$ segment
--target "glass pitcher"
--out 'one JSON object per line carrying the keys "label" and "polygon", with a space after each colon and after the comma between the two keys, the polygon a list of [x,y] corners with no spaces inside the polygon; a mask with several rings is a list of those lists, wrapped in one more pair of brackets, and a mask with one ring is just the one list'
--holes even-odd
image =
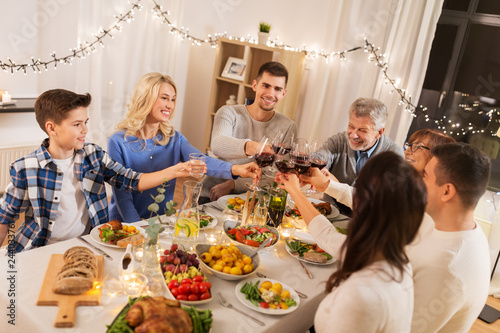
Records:
{"label": "glass pitcher", "polygon": [[202,183],[194,181],[185,181],[183,185],[184,193],[184,199],[179,209],[175,224],[173,242],[178,244],[187,243],[197,243],[199,236],[199,232],[200,228],[199,219],[198,200],[201,193]]}

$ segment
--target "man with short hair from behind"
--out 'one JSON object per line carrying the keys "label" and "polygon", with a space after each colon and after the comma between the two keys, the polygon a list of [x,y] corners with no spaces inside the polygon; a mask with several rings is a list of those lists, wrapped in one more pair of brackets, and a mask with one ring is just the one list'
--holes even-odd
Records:
{"label": "man with short hair from behind", "polygon": [[490,171],[490,159],[473,146],[461,143],[440,144],[431,150],[433,156],[424,169],[424,181],[428,191],[426,211],[433,220],[424,218],[416,240],[407,247],[407,254],[413,267],[414,277],[415,303],[412,324],[412,332],[454,332],[468,332],[481,311],[486,301],[489,289],[490,259],[488,242],[482,229],[474,220],[474,209],[487,187]]}

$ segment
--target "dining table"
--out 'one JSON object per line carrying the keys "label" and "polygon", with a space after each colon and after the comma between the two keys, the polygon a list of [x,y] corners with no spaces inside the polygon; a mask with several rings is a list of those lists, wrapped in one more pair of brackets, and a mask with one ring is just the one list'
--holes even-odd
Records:
{"label": "dining table", "polygon": [[[126,249],[114,248],[97,243],[89,234],[82,237],[108,254],[111,259],[104,258],[103,274],[104,278],[100,305],[76,307],[75,326],[66,328],[55,328],[54,323],[58,310],[58,306],[40,306],[36,304],[45,274],[52,254],[62,254],[68,249],[75,246],[86,246],[99,255],[90,245],[77,238],[59,242],[6,257],[6,248],[0,250],[1,259],[0,286],[0,332],[90,332],[94,333],[106,332],[107,328],[128,302],[128,296],[123,293],[109,292],[106,284],[119,280],[118,266]],[[309,277],[297,258],[289,254],[285,248],[286,244],[282,236],[274,249],[259,251],[260,264],[256,271],[272,279],[277,280],[290,287],[305,294],[308,298],[300,298],[297,308],[292,312],[280,315],[271,315],[258,312],[244,305],[238,300],[236,286],[241,281],[230,281],[221,279],[203,270],[212,286],[211,291],[213,296],[210,302],[195,306],[200,310],[211,309],[213,318],[212,332],[306,332],[313,325],[315,313],[325,294],[325,283],[338,266],[336,262],[329,265],[303,264],[313,277]],[[219,292],[234,307],[262,321],[265,325],[261,326],[250,318],[230,308],[224,307],[215,296]],[[217,218],[216,229],[222,230],[221,212],[213,203],[205,204],[205,211]],[[160,236],[160,246],[168,248],[172,241],[171,236]],[[339,215],[331,221],[345,224],[347,218],[343,215]],[[231,240],[222,232],[219,242],[228,244]],[[205,231],[201,231],[199,243],[205,241]]]}

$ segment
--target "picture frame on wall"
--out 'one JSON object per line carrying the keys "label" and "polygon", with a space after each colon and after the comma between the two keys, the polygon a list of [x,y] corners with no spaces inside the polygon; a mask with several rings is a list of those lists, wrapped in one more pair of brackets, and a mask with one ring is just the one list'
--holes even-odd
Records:
{"label": "picture frame on wall", "polygon": [[227,61],[223,71],[221,75],[223,77],[230,78],[236,80],[243,81],[246,67],[246,61],[243,59],[236,58],[232,57],[229,57]]}

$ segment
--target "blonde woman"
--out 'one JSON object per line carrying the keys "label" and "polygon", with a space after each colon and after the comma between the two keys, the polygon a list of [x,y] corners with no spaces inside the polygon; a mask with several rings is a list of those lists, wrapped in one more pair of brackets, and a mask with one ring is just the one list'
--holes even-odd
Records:
{"label": "blonde woman", "polygon": [[[137,171],[144,172],[151,172],[189,162],[189,153],[200,153],[181,133],[177,132],[169,122],[175,110],[177,94],[176,86],[171,77],[158,73],[148,73],[138,80],[134,88],[125,119],[116,126],[118,131],[111,135],[108,141],[108,153],[115,160]],[[154,188],[147,191],[137,192],[114,191],[110,204],[109,211],[110,219],[133,222],[145,218],[149,218],[150,212],[146,209],[152,202],[151,193],[154,197],[158,193]],[[239,177],[256,177],[260,169],[254,162],[242,165],[234,165],[206,156],[207,174],[215,177],[231,179]],[[166,189],[164,202],[172,200],[176,182],[176,178],[168,180],[170,184]],[[162,207],[162,203],[158,204]]]}

